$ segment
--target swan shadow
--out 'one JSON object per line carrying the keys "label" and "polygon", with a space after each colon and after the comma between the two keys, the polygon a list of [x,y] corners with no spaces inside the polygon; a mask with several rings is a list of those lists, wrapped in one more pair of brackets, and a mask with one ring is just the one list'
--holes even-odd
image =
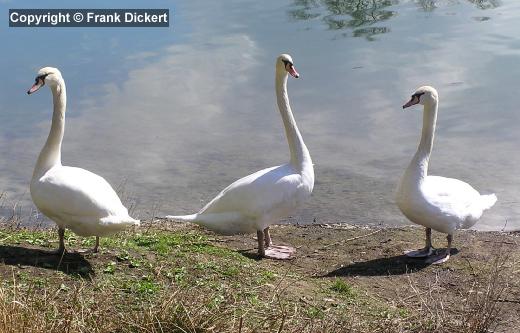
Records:
{"label": "swan shadow", "polygon": [[[250,249],[238,250],[237,252],[243,256],[249,259],[251,259],[256,261],[260,261],[266,258],[261,257],[256,250],[256,248],[252,248]],[[254,252],[251,251],[255,250],[254,251]]]}
{"label": "swan shadow", "polygon": [[[424,259],[412,258],[403,255],[395,256],[375,259],[362,262],[357,262],[331,271],[321,277],[359,276],[378,276],[401,275],[417,272],[431,265],[431,264],[426,263]],[[459,251],[456,249],[452,249],[450,256],[456,255]]]}
{"label": "swan shadow", "polygon": [[90,263],[79,253],[65,253],[63,256],[49,251],[39,249],[27,248],[16,246],[2,245],[0,248],[0,262],[1,262],[7,265],[20,266],[30,266],[38,268],[42,268],[52,270],[58,270],[66,274],[78,276],[82,278],[91,279],[95,273]]}

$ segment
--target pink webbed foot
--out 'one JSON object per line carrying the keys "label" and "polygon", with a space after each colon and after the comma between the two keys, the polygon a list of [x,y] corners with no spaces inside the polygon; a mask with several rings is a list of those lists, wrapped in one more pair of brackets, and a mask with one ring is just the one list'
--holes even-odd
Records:
{"label": "pink webbed foot", "polygon": [[294,258],[295,253],[296,251],[293,247],[287,246],[283,246],[271,245],[265,249],[265,253],[263,257],[271,259],[280,260],[288,260]]}
{"label": "pink webbed foot", "polygon": [[414,258],[424,258],[429,257],[434,253],[434,249],[432,247],[428,247],[418,250],[410,250],[404,251],[404,253],[407,257]]}
{"label": "pink webbed foot", "polygon": [[450,253],[447,251],[443,251],[439,254],[437,254],[429,257],[424,261],[428,264],[430,264],[437,265],[442,264],[446,262],[450,259]]}

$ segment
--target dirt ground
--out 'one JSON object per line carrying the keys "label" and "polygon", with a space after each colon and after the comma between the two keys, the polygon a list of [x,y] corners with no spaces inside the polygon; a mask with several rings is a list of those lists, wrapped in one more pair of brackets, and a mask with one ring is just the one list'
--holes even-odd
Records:
{"label": "dirt ground", "polygon": [[[518,264],[520,257],[520,233],[461,231],[455,235],[451,259],[443,265],[428,265],[422,260],[408,258],[402,254],[404,250],[424,247],[424,229],[413,226],[395,228],[351,226],[346,224],[301,226],[277,225],[270,228],[274,244],[291,245],[297,248],[295,259],[285,261],[259,259],[256,253],[256,240],[253,235],[219,236],[189,224],[177,224],[173,226],[165,226],[164,230],[195,230],[209,237],[209,242],[218,247],[230,249],[250,258],[257,260],[258,266],[297,274],[305,279],[343,280],[369,298],[400,309],[408,309],[440,316],[445,312],[456,316],[466,305],[476,309],[481,308],[485,314],[490,303],[479,303],[484,297],[473,299],[473,295],[482,295],[490,293],[499,315],[501,325],[495,332],[520,332],[520,269]],[[15,242],[7,232],[0,250],[0,276],[8,280],[17,272],[25,275],[47,277],[55,275],[56,267],[68,274],[73,271],[77,274],[87,276],[105,271],[111,262],[119,260],[117,252],[107,249],[98,254],[86,255],[72,252],[62,257],[48,253],[48,247],[55,247],[54,243],[39,244],[38,234]],[[437,248],[444,248],[446,244],[445,236],[434,232],[433,243]],[[154,256],[144,259],[154,261]],[[466,320],[462,314],[460,320]],[[306,292],[302,290],[303,299]],[[299,288],[297,284],[292,288]]]}
{"label": "dirt ground", "polygon": [[[461,231],[455,235],[451,258],[447,263],[440,265],[427,265],[421,260],[408,258],[402,254],[404,250],[422,248],[424,244],[424,229],[414,226],[394,228],[349,226],[344,224],[337,225],[291,226],[279,225],[271,229],[274,244],[291,245],[297,247],[297,254],[294,260],[273,263],[319,279],[344,278],[351,284],[366,291],[369,296],[399,305],[413,306],[430,312],[427,302],[441,302],[444,307],[455,309],[468,300],[468,294],[474,286],[475,280],[493,279],[491,268],[497,261],[503,264],[503,273],[500,277],[508,286],[498,303],[501,320],[500,332],[520,332],[520,269],[518,264],[520,257],[520,234],[512,233]],[[242,251],[249,256],[255,256],[256,240],[251,236],[240,236],[228,237],[216,236],[215,241],[223,242],[227,247]],[[446,247],[446,236],[434,232],[433,241],[434,247],[442,250]],[[482,292],[475,288],[475,292]]]}

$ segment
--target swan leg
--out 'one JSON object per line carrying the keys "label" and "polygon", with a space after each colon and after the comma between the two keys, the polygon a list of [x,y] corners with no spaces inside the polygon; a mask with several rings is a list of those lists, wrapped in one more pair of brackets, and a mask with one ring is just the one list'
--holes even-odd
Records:
{"label": "swan leg", "polygon": [[266,227],[264,230],[264,236],[265,244],[265,248],[269,248],[272,244],[271,235],[270,237],[269,227]]}
{"label": "swan leg", "polygon": [[98,253],[99,249],[99,236],[96,236],[96,240],[94,248],[92,250],[93,253]]}
{"label": "swan leg", "polygon": [[91,253],[98,253],[99,249],[99,236],[96,236],[95,246],[93,248],[89,249],[85,249],[77,250],[78,253],[86,254]]}
{"label": "swan leg", "polygon": [[265,248],[263,257],[271,259],[283,260],[292,259],[296,251],[293,247],[285,246],[281,246],[273,245],[270,237],[269,226],[263,230],[264,240],[264,244]]}
{"label": "swan leg", "polygon": [[258,230],[257,232],[258,248],[258,253],[261,257],[265,257],[265,245],[264,241],[265,241],[264,237],[264,233],[262,230]]}
{"label": "swan leg", "polygon": [[63,252],[65,251],[65,247],[64,240],[65,229],[63,228],[59,228],[58,232],[59,234],[59,247],[58,251]]}
{"label": "swan leg", "polygon": [[82,250],[78,250],[75,252],[82,253],[98,253],[99,249],[99,236],[96,236],[96,246],[95,244],[93,248],[87,250],[83,249]]}
{"label": "swan leg", "polygon": [[62,254],[66,252],[64,241],[64,239],[65,229],[64,229],[60,227],[58,228],[59,242],[59,248],[49,252],[52,254]]}
{"label": "swan leg", "polygon": [[446,250],[439,254],[434,256],[432,256],[426,259],[426,263],[430,264],[434,264],[436,265],[444,263],[449,260],[451,251],[452,242],[453,236],[450,234],[448,234],[447,237],[448,246],[447,246]]}
{"label": "swan leg", "polygon": [[423,249],[417,250],[408,250],[404,252],[406,256],[413,258],[421,258],[430,257],[433,253],[432,241],[431,236],[432,232],[431,228],[427,228],[425,229],[426,237],[425,246]]}

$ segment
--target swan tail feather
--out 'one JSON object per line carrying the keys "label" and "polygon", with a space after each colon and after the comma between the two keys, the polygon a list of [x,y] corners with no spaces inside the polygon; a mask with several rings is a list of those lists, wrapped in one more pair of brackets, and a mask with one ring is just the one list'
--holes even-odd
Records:
{"label": "swan tail feather", "polygon": [[140,226],[141,221],[136,219],[133,219],[129,221],[128,224],[131,225]]}
{"label": "swan tail feather", "polygon": [[117,216],[107,216],[109,217],[101,218],[101,220],[102,224],[109,225],[117,225],[128,226],[135,225],[139,226],[140,224],[140,220],[133,219],[132,217],[128,216],[123,217]]}
{"label": "swan tail feather", "polygon": [[189,215],[179,215],[181,216],[169,215],[165,216],[166,219],[175,221],[176,222],[195,222],[197,218],[198,214],[191,214]]}
{"label": "swan tail feather", "polygon": [[480,203],[483,210],[486,210],[491,208],[497,201],[497,196],[494,194],[491,194],[487,195],[481,195],[480,198]]}
{"label": "swan tail feather", "polygon": [[218,213],[196,214],[177,216],[169,215],[165,218],[178,222],[191,222],[206,228],[214,232],[224,235],[231,235],[255,232],[257,230],[249,223],[244,223],[244,218],[240,213],[232,212],[226,212],[224,213]]}
{"label": "swan tail feather", "polygon": [[130,227],[135,226],[140,226],[140,220],[136,220],[129,216],[125,217],[119,217],[111,216],[101,219],[101,224],[105,230],[103,233],[108,234],[115,232],[122,231]]}
{"label": "swan tail feather", "polygon": [[481,195],[473,204],[470,208],[470,212],[468,216],[464,221],[460,227],[460,228],[465,229],[471,228],[472,226],[476,224],[486,210],[490,209],[497,201],[497,196],[494,194],[490,194],[486,195]]}

